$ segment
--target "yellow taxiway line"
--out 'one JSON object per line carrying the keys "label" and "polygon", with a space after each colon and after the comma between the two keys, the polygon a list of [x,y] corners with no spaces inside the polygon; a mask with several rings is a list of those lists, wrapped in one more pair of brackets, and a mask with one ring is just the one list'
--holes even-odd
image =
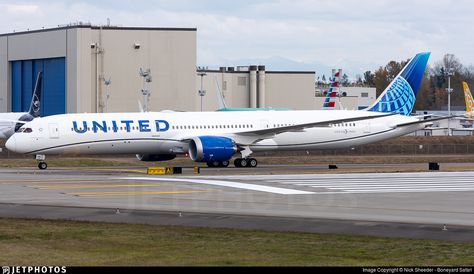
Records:
{"label": "yellow taxiway line", "polygon": [[69,185],[65,186],[57,185],[52,186],[50,185],[46,186],[40,185],[29,186],[31,187],[44,190],[66,189],[79,189],[100,188],[110,188],[131,187],[154,187],[161,186],[163,185],[155,184],[113,184],[109,185]]}
{"label": "yellow taxiway line", "polygon": [[146,174],[147,172],[147,170],[145,166],[144,170],[140,169],[123,169],[117,168],[118,169],[103,168],[82,168],[80,167],[76,168],[72,168],[66,167],[68,168],[63,168],[60,170],[76,170],[95,171],[113,171],[117,173],[128,173],[126,172],[133,173],[141,173]]}
{"label": "yellow taxiway line", "polygon": [[190,190],[186,191],[143,191],[121,192],[74,192],[66,193],[66,194],[85,197],[91,197],[112,196],[119,196],[140,195],[159,195],[180,194],[200,193],[220,191],[218,190]]}
{"label": "yellow taxiway line", "polygon": [[110,180],[85,180],[65,179],[47,179],[47,181],[42,182],[37,179],[34,179],[30,180],[17,180],[0,180],[0,183],[55,183],[59,184],[64,183],[64,184],[77,183],[85,183],[96,182],[94,183],[110,182]]}

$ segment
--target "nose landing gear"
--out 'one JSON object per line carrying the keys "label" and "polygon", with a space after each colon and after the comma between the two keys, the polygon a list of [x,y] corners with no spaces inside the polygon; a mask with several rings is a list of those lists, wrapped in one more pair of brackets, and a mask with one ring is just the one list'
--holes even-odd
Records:
{"label": "nose landing gear", "polygon": [[39,162],[38,164],[38,168],[42,170],[47,169],[47,163],[45,162]]}
{"label": "nose landing gear", "polygon": [[37,154],[39,155],[35,155],[35,158],[38,162],[39,160],[38,167],[40,170],[44,170],[47,169],[47,163],[45,161],[45,155]]}

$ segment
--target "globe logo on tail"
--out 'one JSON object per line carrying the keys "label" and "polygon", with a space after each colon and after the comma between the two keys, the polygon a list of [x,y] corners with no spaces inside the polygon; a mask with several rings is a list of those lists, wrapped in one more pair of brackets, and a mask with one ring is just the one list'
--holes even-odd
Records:
{"label": "globe logo on tail", "polygon": [[38,111],[39,113],[40,107],[40,101],[37,95],[35,93],[33,96],[33,101],[32,108],[33,112],[37,113]]}
{"label": "globe logo on tail", "polygon": [[402,77],[398,76],[390,87],[388,91],[384,94],[379,103],[374,106],[371,110],[373,111],[386,112],[399,113],[405,115],[410,115],[411,112],[414,105],[415,99],[414,93],[408,82]]}

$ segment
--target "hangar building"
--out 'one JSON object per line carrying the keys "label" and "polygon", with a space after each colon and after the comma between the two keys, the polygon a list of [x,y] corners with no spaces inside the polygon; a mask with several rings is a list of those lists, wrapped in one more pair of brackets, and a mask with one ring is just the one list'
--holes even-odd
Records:
{"label": "hangar building", "polygon": [[[139,74],[140,67],[144,70],[150,69],[152,76],[149,89],[162,91],[159,100],[150,100],[150,109],[169,108],[168,102],[178,102],[181,109],[193,109],[195,104],[188,97],[188,92],[195,89],[196,55],[196,28],[132,28],[105,26],[99,27],[80,24],[42,30],[12,33],[0,35],[0,111],[24,111],[28,108],[37,72],[42,70],[44,74],[42,104],[42,116],[60,113],[91,112],[138,111],[139,92],[143,87],[143,79]],[[106,86],[106,80],[110,80],[110,85]]]}

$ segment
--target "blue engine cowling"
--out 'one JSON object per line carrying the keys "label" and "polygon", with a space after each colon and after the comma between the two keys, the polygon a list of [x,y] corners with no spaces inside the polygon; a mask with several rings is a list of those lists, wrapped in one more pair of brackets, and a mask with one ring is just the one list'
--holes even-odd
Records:
{"label": "blue engine cowling", "polygon": [[167,161],[176,158],[176,155],[174,154],[136,154],[137,159],[141,161]]}
{"label": "blue engine cowling", "polygon": [[189,155],[192,160],[198,162],[225,161],[230,160],[237,150],[236,146],[232,139],[224,137],[212,136],[200,136],[198,137],[193,137],[189,144]]}

